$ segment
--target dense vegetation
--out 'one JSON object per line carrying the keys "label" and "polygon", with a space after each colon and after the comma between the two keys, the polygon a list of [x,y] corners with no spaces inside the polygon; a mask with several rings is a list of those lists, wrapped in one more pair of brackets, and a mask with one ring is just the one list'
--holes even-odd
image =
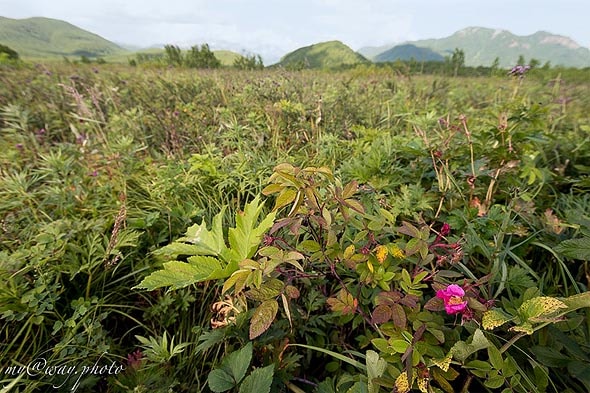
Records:
{"label": "dense vegetation", "polygon": [[[489,391],[522,392],[581,392],[590,390],[590,237],[590,156],[590,79],[586,70],[542,70],[486,73],[485,77],[417,75],[411,65],[363,66],[340,72],[268,70],[252,71],[58,64],[29,66],[19,63],[0,67],[0,354],[0,383],[12,392],[54,391],[54,387],[93,392],[269,392]],[[41,359],[47,363],[31,372],[26,367]]]}

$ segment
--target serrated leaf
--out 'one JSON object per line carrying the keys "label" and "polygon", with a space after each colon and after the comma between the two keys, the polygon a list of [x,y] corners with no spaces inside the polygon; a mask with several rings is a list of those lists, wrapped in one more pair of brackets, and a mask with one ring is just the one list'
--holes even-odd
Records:
{"label": "serrated leaf", "polygon": [[423,307],[425,309],[429,311],[438,312],[445,310],[444,302],[443,299],[437,297],[433,297],[426,302]]}
{"label": "serrated leaf", "polygon": [[163,269],[152,273],[143,279],[140,284],[139,284],[131,289],[145,289],[149,291],[164,287],[169,287],[174,290],[179,289],[194,284],[197,278],[202,277],[200,274],[200,270],[188,263],[177,261],[171,261],[163,264]]}
{"label": "serrated leaf", "polygon": [[199,225],[194,225],[188,228],[185,237],[178,239],[178,242],[187,242],[192,244],[199,248],[199,251],[194,254],[197,255],[201,255],[220,256],[224,255],[227,250],[223,234],[223,227],[222,225],[225,208],[224,208],[215,216],[210,230],[208,229],[206,224],[204,221]]}
{"label": "serrated leaf", "polygon": [[262,284],[259,288],[255,288],[251,289],[245,293],[247,297],[253,300],[260,301],[264,301],[270,299],[275,298],[280,295],[284,287],[284,283],[280,280],[273,278]]}
{"label": "serrated leaf", "polygon": [[357,192],[358,188],[358,183],[355,181],[351,181],[351,182],[347,184],[344,188],[342,192],[342,196],[345,200],[351,197]]}
{"label": "serrated leaf", "polygon": [[392,315],[392,311],[390,307],[385,305],[378,305],[374,310],[372,314],[371,322],[374,324],[382,324],[389,321],[390,320]]}
{"label": "serrated leaf", "polygon": [[188,263],[199,273],[196,276],[197,281],[202,281],[207,280],[224,278],[226,277],[222,270],[224,270],[219,260],[218,259],[206,256],[192,256],[187,259]]}
{"label": "serrated leaf", "polygon": [[253,350],[251,342],[248,342],[244,347],[239,350],[233,352],[226,356],[223,360],[220,368],[228,373],[232,377],[237,385],[244,377],[250,364],[252,358],[252,354]]}
{"label": "serrated leaf", "polygon": [[263,207],[263,203],[259,203],[258,195],[253,201],[247,204],[243,212],[239,212],[236,216],[236,228],[229,228],[228,235],[231,252],[232,260],[238,262],[253,256],[261,242],[263,235],[272,227],[276,213],[274,212],[268,214],[257,226],[256,223]]}
{"label": "serrated leaf", "polygon": [[278,311],[278,303],[275,299],[271,299],[265,301],[258,306],[254,311],[254,313],[250,322],[249,337],[251,340],[259,336],[265,332],[270,326],[274,320]]}
{"label": "serrated leaf", "polygon": [[225,371],[221,369],[213,369],[209,374],[207,380],[210,389],[214,392],[219,393],[227,391],[233,388],[236,384],[232,376]]}
{"label": "serrated leaf", "polygon": [[354,313],[356,309],[356,301],[352,295],[347,291],[341,289],[338,294],[336,298],[330,297],[326,301],[332,312],[339,312],[345,315]]}
{"label": "serrated leaf", "polygon": [[209,255],[207,254],[215,255],[209,248],[205,248],[192,244],[184,243],[176,241],[161,248],[154,252],[155,255],[165,255],[169,257],[175,258],[181,255]]}
{"label": "serrated leaf", "polygon": [[394,304],[390,306],[391,312],[391,320],[393,321],[394,325],[400,328],[404,328],[406,326],[407,320],[406,312],[400,304]]}
{"label": "serrated leaf", "polygon": [[576,239],[569,239],[561,242],[554,250],[569,258],[590,261],[590,237],[584,237]]}
{"label": "serrated leaf", "polygon": [[410,237],[419,239],[421,235],[421,233],[419,229],[418,229],[410,223],[405,221],[402,221],[402,226],[398,228],[397,229],[398,232],[410,236]]}
{"label": "serrated leaf", "polygon": [[354,199],[347,199],[345,200],[344,201],[344,205],[352,209],[361,214],[364,214],[364,206],[358,201]]}
{"label": "serrated leaf", "polygon": [[247,280],[252,273],[252,271],[248,270],[238,270],[233,273],[224,283],[222,290],[222,293],[225,293],[233,287],[235,287],[234,293],[239,293],[245,288]]}
{"label": "serrated leaf", "polygon": [[274,374],[274,366],[272,363],[271,365],[253,370],[251,374],[246,377],[240,386],[239,393],[269,393],[271,388],[272,383]]}

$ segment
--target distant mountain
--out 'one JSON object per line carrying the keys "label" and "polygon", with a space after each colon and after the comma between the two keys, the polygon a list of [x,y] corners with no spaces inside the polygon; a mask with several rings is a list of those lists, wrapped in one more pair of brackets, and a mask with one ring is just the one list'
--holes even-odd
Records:
{"label": "distant mountain", "polygon": [[468,27],[445,38],[414,41],[406,43],[423,48],[429,48],[443,56],[450,56],[457,47],[465,52],[465,61],[467,66],[491,65],[497,56],[502,67],[509,67],[515,65],[520,55],[524,56],[527,62],[534,58],[543,63],[550,61],[552,65],[560,65],[576,67],[590,67],[590,50],[581,46],[570,38],[541,31],[528,36],[517,36],[505,30],[497,30],[479,27]]}
{"label": "distant mountain", "polygon": [[71,56],[97,57],[126,52],[123,48],[97,35],[60,20],[38,17],[23,19],[13,19],[0,17],[0,43],[8,46],[17,51],[21,57],[40,58]]}
{"label": "distant mountain", "polygon": [[366,58],[354,51],[340,41],[329,41],[301,48],[289,53],[282,58],[278,65],[283,66],[292,66],[306,68],[335,68],[365,63],[369,62]]}
{"label": "distant mountain", "polygon": [[407,61],[413,59],[417,61],[444,61],[445,57],[429,48],[420,47],[410,44],[401,44],[403,45],[398,45],[384,52],[379,54],[373,58],[373,61],[378,62],[386,62],[400,60]]}
{"label": "distant mountain", "polygon": [[378,55],[394,47],[396,44],[392,43],[390,44],[378,46],[368,46],[362,47],[356,51],[360,54],[370,60],[372,60]]}

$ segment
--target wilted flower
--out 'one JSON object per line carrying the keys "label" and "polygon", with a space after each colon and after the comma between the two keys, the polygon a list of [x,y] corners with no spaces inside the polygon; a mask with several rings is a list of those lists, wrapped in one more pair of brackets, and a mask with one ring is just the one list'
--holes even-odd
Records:
{"label": "wilted flower", "polygon": [[436,296],[444,301],[445,310],[449,314],[455,314],[463,312],[467,306],[467,301],[463,297],[465,296],[465,292],[461,286],[454,284],[450,284],[446,289],[437,291]]}

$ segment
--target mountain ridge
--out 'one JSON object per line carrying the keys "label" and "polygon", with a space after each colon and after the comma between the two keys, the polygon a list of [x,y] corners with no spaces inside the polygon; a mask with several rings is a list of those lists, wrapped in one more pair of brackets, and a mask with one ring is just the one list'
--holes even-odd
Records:
{"label": "mountain ridge", "polygon": [[[590,50],[569,37],[542,30],[529,35],[520,36],[503,29],[494,29],[483,27],[471,26],[462,29],[447,37],[408,41],[396,44],[361,48],[356,52],[340,41],[331,41],[318,43],[296,49],[282,56],[277,65],[293,64],[298,61],[302,61],[303,67],[320,68],[335,68],[374,61],[378,62],[415,59],[421,61],[438,61],[450,56],[457,47],[465,52],[465,65],[470,66],[491,65],[497,57],[500,61],[500,66],[506,68],[513,66],[521,55],[528,61],[534,58],[541,63],[549,62],[553,65],[580,67],[590,67]],[[78,27],[66,21],[42,17],[35,17],[23,19],[13,19],[0,16],[0,43],[6,45],[15,50],[24,58],[96,57],[134,55],[127,44],[115,44],[96,34]],[[214,49],[232,49],[218,47]]]}
{"label": "mountain ridge", "polygon": [[[413,45],[420,48],[427,48],[444,56],[450,56],[457,47],[465,52],[465,64],[469,66],[490,66],[497,57],[502,67],[514,66],[521,55],[528,61],[534,58],[542,63],[549,62],[554,65],[558,65],[578,67],[590,67],[590,49],[583,47],[569,37],[555,34],[545,31],[538,31],[532,34],[523,36],[516,35],[505,29],[494,29],[474,26],[470,26],[460,30],[447,37],[410,41],[405,42],[401,45]],[[377,59],[383,52],[372,59]],[[394,45],[390,50],[400,45]]]}
{"label": "mountain ridge", "polygon": [[23,57],[50,57],[77,56],[98,57],[120,53],[126,51],[122,47],[96,34],[80,28],[66,21],[42,17],[35,17],[23,19],[13,19],[0,16],[0,41],[17,51]]}

